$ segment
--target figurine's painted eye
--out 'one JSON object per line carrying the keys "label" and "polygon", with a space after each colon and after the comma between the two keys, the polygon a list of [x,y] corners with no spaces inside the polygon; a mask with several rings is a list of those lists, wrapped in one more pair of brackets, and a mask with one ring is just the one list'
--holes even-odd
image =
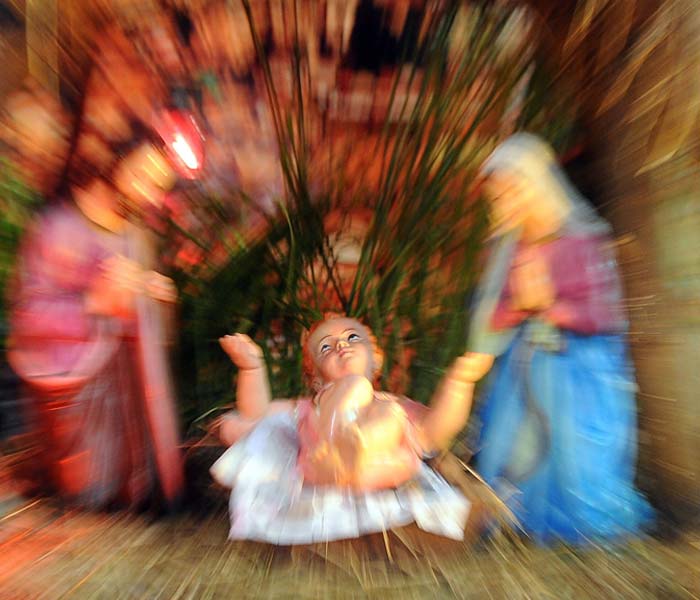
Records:
{"label": "figurine's painted eye", "polygon": [[330,344],[326,343],[325,343],[321,345],[319,352],[323,355],[323,354],[327,354],[331,349],[332,348]]}
{"label": "figurine's painted eye", "polygon": [[352,343],[353,342],[357,342],[361,340],[359,334],[353,332],[349,334],[347,340]]}

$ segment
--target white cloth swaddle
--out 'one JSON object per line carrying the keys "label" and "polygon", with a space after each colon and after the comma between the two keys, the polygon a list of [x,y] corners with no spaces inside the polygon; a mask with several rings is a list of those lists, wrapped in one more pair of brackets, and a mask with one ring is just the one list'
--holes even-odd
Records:
{"label": "white cloth swaddle", "polygon": [[227,450],[211,468],[211,474],[218,483],[232,489],[229,506],[231,525],[229,538],[235,540],[251,540],[281,545],[304,544],[354,538],[367,534],[385,531],[415,522],[418,527],[428,532],[457,540],[462,540],[470,509],[469,501],[426,464],[422,463],[416,477],[398,488],[360,493],[347,489],[304,484],[297,462],[299,445],[295,415],[290,412],[270,415],[262,420],[249,434]]}

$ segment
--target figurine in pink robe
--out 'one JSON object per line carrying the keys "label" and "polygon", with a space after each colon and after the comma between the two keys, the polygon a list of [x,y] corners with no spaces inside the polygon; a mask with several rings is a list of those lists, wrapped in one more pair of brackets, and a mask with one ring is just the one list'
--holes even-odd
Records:
{"label": "figurine in pink robe", "polygon": [[28,408],[46,478],[44,484],[67,501],[89,508],[113,506],[141,507],[156,497],[168,507],[179,498],[183,481],[174,400],[168,375],[164,328],[165,313],[176,297],[174,283],[154,270],[146,232],[139,215],[161,200],[175,178],[163,154],[151,143],[137,138],[112,167],[109,181],[97,175],[72,180],[69,198],[49,205],[35,220],[27,235],[18,262],[17,276],[10,300],[11,332],[7,350],[10,363],[27,387]]}

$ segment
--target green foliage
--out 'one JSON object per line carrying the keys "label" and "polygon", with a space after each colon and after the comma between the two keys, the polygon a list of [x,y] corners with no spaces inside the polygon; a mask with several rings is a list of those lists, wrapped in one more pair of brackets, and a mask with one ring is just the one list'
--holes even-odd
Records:
{"label": "green foliage", "polygon": [[18,176],[12,164],[6,158],[0,158],[0,296],[3,300],[0,304],[0,323],[3,327],[0,331],[0,347],[4,352],[6,331],[5,304],[4,300],[7,292],[7,287],[14,269],[16,255],[22,235],[34,210],[38,207],[41,201],[41,196],[28,187]]}
{"label": "green foliage", "polygon": [[[397,71],[389,103],[401,118],[381,124],[374,154],[381,167],[379,187],[360,187],[350,199],[344,189],[342,169],[319,182],[316,159],[310,160],[316,115],[307,102],[307,71],[300,43],[290,59],[294,85],[293,103],[281,105],[262,42],[253,31],[268,99],[274,119],[286,192],[262,237],[227,248],[227,257],[214,275],[182,274],[179,280],[184,293],[178,371],[185,415],[189,422],[234,401],[232,381],[234,370],[218,346],[218,337],[235,330],[248,333],[262,345],[268,362],[274,396],[287,397],[302,393],[300,334],[303,328],[319,318],[333,297],[342,310],[369,323],[386,355],[382,384],[426,402],[449,361],[465,350],[465,334],[469,319],[467,300],[475,282],[478,252],[487,226],[486,207],[469,192],[480,163],[499,140],[509,133],[502,125],[502,118],[527,75],[531,63],[526,45],[504,54],[503,43],[512,14],[495,6],[452,2],[426,16],[425,35],[407,57],[409,81],[421,89],[414,103],[398,93],[401,74]],[[372,209],[372,217],[351,286],[344,285],[332,241],[324,228],[324,219],[331,211],[352,206]],[[233,240],[236,227],[221,217],[208,235]]]}

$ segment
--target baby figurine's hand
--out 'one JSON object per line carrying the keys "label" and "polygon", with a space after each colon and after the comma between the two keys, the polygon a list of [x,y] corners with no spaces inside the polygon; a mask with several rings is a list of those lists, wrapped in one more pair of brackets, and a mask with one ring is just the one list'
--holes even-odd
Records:
{"label": "baby figurine's hand", "polygon": [[264,366],[262,349],[248,336],[244,334],[237,333],[233,335],[227,335],[219,339],[220,344],[222,348],[228,355],[232,361],[239,369],[246,370],[251,370],[261,368]]}
{"label": "baby figurine's hand", "polygon": [[489,354],[477,353],[468,352],[456,359],[450,368],[447,375],[449,379],[470,383],[474,383],[481,379],[490,369],[494,361],[494,356]]}

